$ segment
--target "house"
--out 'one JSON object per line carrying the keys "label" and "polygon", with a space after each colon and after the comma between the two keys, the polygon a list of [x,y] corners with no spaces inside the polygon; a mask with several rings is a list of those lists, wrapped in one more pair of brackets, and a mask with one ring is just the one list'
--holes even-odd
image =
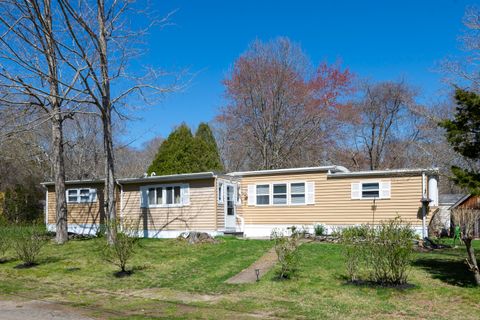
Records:
{"label": "house", "polygon": [[[142,177],[117,180],[117,215],[124,221],[138,221],[143,237],[175,237],[185,231],[201,231],[216,235],[232,233],[242,233],[247,237],[267,237],[274,228],[286,228],[295,225],[312,229],[315,224],[324,224],[329,231],[346,226],[373,223],[399,216],[411,224],[418,234],[426,236],[430,209],[438,207],[438,169],[412,169],[351,172],[342,166],[315,167],[237,172],[218,174],[211,172]],[[104,221],[103,202],[103,180],[98,180],[66,182],[69,231],[79,233],[95,233]],[[46,189],[46,201],[45,216],[47,227],[51,230],[55,230],[55,183],[43,183]]]}
{"label": "house", "polygon": [[[480,208],[480,197],[479,195],[467,194],[454,203],[450,208],[450,212],[456,209],[466,208],[464,209],[472,209],[479,210]],[[480,235],[480,220],[475,223],[474,230],[474,237],[479,239]]]}

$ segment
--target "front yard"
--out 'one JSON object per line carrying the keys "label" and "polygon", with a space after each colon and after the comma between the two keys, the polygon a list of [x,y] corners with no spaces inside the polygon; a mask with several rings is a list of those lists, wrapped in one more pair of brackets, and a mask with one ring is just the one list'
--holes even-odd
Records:
{"label": "front yard", "polygon": [[96,239],[71,241],[64,246],[48,245],[43,249],[38,266],[27,269],[13,268],[20,263],[12,259],[0,264],[0,299],[15,299],[19,298],[51,301],[80,308],[89,316],[112,319],[138,319],[187,318],[204,319],[297,318],[306,319],[319,318],[326,319],[355,318],[362,319],[407,318],[450,319],[454,318],[477,319],[480,308],[480,289],[473,287],[473,281],[463,262],[465,251],[463,247],[416,254],[409,278],[412,288],[404,289],[361,287],[346,284],[340,244],[307,243],[300,247],[301,260],[299,273],[296,279],[283,281],[273,280],[273,272],[268,273],[259,283],[240,285],[227,285],[224,281],[248,266],[271,248],[272,243],[267,241],[224,238],[217,244],[190,245],[176,240],[141,240],[141,246],[130,265],[134,267],[134,273],[131,277],[117,278],[112,275],[116,269],[102,260]]}

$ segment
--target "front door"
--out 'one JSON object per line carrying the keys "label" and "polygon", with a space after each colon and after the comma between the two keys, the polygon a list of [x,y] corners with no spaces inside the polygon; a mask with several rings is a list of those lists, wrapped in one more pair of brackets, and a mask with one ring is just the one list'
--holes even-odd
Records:
{"label": "front door", "polygon": [[231,230],[235,230],[236,228],[235,196],[235,189],[234,185],[228,185],[227,183],[225,190],[225,196],[226,201],[224,202],[225,208],[225,229]]}

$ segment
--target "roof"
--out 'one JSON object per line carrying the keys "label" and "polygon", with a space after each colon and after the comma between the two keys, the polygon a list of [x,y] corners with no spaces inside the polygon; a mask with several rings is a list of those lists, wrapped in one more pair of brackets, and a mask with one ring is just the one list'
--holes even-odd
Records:
{"label": "roof", "polygon": [[351,172],[345,172],[329,173],[327,178],[336,178],[357,177],[367,177],[374,176],[372,177],[383,176],[413,176],[423,174],[423,173],[437,175],[439,171],[438,168],[417,168],[413,169],[400,169],[378,170],[361,171]]}
{"label": "roof", "polygon": [[[138,178],[121,178],[117,179],[117,183],[123,184],[127,184],[149,182],[155,182],[178,181],[194,180],[212,178],[216,177],[216,174],[213,172],[201,172],[199,173],[176,174],[170,175],[155,176],[150,176]],[[104,179],[92,179],[88,180],[71,180],[65,182],[66,185],[83,184],[95,184],[104,183]],[[53,182],[45,182],[41,185],[48,186],[52,186],[56,184]]]}
{"label": "roof", "polygon": [[472,196],[471,194],[468,194],[459,199],[451,206],[450,207],[449,209],[453,209],[460,205]]}
{"label": "roof", "polygon": [[465,195],[463,194],[439,194],[439,204],[442,205],[450,205],[454,204],[461,199],[465,197]]}
{"label": "roof", "polygon": [[237,176],[248,176],[269,175],[273,174],[294,173],[319,172],[350,172],[346,167],[340,166],[331,165],[331,166],[306,167],[295,168],[277,169],[267,170],[249,171],[235,172],[229,173],[226,175]]}

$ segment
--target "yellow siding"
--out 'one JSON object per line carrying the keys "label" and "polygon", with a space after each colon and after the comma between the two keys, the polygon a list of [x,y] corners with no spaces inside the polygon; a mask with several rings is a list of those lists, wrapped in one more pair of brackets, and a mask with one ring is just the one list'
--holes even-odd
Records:
{"label": "yellow siding", "polygon": [[422,196],[422,175],[417,176],[384,178],[327,178],[327,173],[307,173],[301,174],[267,175],[248,177],[244,177],[241,182],[243,195],[247,195],[248,184],[297,181],[315,181],[315,205],[267,206],[248,206],[247,201],[243,201],[238,213],[245,218],[245,224],[309,224],[320,223],[328,225],[338,225],[359,224],[372,222],[372,200],[351,200],[351,183],[363,181],[391,181],[391,199],[377,200],[377,209],[375,215],[375,221],[394,218],[397,214],[414,225],[421,225],[421,219],[419,213],[421,206],[420,200]]}
{"label": "yellow siding", "polygon": [[[123,209],[120,213],[123,219],[133,221],[141,221],[144,230],[215,230],[216,211],[215,200],[215,183],[213,177],[212,179],[196,180],[188,182],[190,187],[189,191],[190,197],[190,204],[182,207],[170,208],[141,208],[141,199],[140,186],[145,186],[145,184],[129,184],[123,186]],[[168,182],[168,184],[173,184],[176,182]]]}
{"label": "yellow siding", "polygon": [[[68,224],[98,224],[104,222],[104,215],[103,208],[101,208],[100,204],[103,198],[103,184],[87,184],[89,185],[82,184],[80,185],[68,185],[66,189],[75,188],[97,188],[97,201],[93,203],[79,204],[80,203],[71,204],[67,204],[68,218],[67,217]],[[48,224],[55,224],[56,220],[56,203],[55,188],[52,186],[48,186]]]}

